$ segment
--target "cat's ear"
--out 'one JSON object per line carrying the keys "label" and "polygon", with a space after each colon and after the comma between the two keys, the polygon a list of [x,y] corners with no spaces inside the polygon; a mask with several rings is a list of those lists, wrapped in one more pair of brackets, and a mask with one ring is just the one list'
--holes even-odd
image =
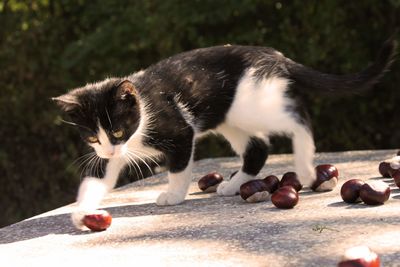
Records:
{"label": "cat's ear", "polygon": [[134,85],[131,81],[127,80],[124,80],[117,85],[117,97],[122,100],[126,100],[130,99],[136,101],[137,91]]}
{"label": "cat's ear", "polygon": [[64,111],[66,112],[70,112],[71,110],[75,109],[80,106],[80,104],[76,96],[67,93],[67,94],[62,95],[57,97],[53,97],[52,100],[56,102],[59,107]]}

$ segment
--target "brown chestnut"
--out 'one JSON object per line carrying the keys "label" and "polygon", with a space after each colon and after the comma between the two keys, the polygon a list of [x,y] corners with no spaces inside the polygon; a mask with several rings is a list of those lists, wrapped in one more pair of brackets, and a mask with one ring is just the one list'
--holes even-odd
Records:
{"label": "brown chestnut", "polygon": [[380,260],[377,254],[369,249],[367,246],[357,246],[346,250],[344,257],[343,255],[343,259],[340,263],[339,261],[338,267],[379,267],[380,265]]}
{"label": "brown chestnut", "polygon": [[292,186],[297,192],[301,190],[303,186],[300,182],[296,173],[294,172],[288,172],[284,174],[279,184],[280,187],[287,186]]}
{"label": "brown chestnut", "polygon": [[381,181],[371,181],[373,182],[368,182],[361,186],[360,191],[360,197],[365,204],[370,205],[380,205],[387,201],[389,198],[390,194],[390,190],[389,186],[385,183]]}
{"label": "brown chestnut", "polygon": [[278,189],[279,185],[279,178],[274,175],[270,175],[266,177],[263,180],[265,183],[268,189],[267,191],[270,193],[272,193],[276,191]]}
{"label": "brown chestnut", "polygon": [[394,172],[393,171],[392,176],[396,185],[400,188],[400,170],[398,170]]}
{"label": "brown chestnut", "polygon": [[394,172],[399,169],[400,169],[400,156],[395,156],[380,163],[379,166],[379,171],[382,176],[387,178],[391,177]]}
{"label": "brown chestnut", "polygon": [[269,199],[270,197],[270,193],[268,190],[267,184],[262,180],[260,179],[255,179],[257,180],[252,180],[245,183],[240,186],[240,196],[245,200],[248,202],[252,203],[264,201]]}
{"label": "brown chestnut", "polygon": [[198,185],[201,190],[207,193],[216,192],[216,190],[218,186],[223,180],[223,176],[215,171],[204,176],[198,181]]}
{"label": "brown chestnut", "polygon": [[318,192],[331,191],[337,185],[338,181],[338,175],[339,175],[338,171],[336,167],[330,164],[321,164],[323,165],[319,165],[315,168],[316,172],[316,179],[312,185],[311,184],[311,189]]}
{"label": "brown chestnut", "polygon": [[341,196],[343,200],[347,203],[354,203],[361,202],[360,196],[360,192],[361,186],[365,184],[366,183],[362,180],[358,179],[352,179],[347,181],[342,185],[341,190]]}
{"label": "brown chestnut", "polygon": [[390,163],[386,162],[381,162],[379,165],[379,172],[382,176],[387,178],[391,177],[390,173],[391,167],[390,168]]}
{"label": "brown chestnut", "polygon": [[83,219],[83,224],[88,228],[93,231],[103,231],[105,230],[111,225],[112,219],[111,215],[106,211],[104,210],[98,210],[94,213],[85,215]]}
{"label": "brown chestnut", "polygon": [[272,194],[271,199],[272,203],[278,208],[285,209],[290,209],[297,205],[299,199],[298,194],[298,192],[291,186],[284,186],[279,188]]}

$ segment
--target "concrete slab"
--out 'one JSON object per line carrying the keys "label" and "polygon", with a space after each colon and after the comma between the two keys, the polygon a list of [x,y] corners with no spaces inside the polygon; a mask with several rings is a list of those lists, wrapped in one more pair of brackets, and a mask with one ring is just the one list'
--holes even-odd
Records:
{"label": "concrete slab", "polygon": [[[102,204],[113,216],[112,226],[106,231],[97,233],[76,231],[73,227],[69,218],[73,204],[0,229],[0,257],[2,266],[84,266],[88,265],[105,266],[223,266],[336,266],[346,248],[362,244],[370,247],[380,255],[383,266],[400,266],[400,192],[391,179],[381,178],[377,170],[379,162],[396,154],[395,150],[381,151],[360,151],[318,154],[314,164],[331,163],[336,165],[340,173],[340,181],[335,190],[325,193],[315,193],[308,190],[301,192],[299,204],[293,210],[280,210],[275,208],[271,202],[248,204],[241,200],[240,196],[230,197],[220,197],[215,194],[200,194],[195,181],[207,172],[218,171],[227,177],[239,167],[239,158],[224,158],[203,160],[196,163],[194,178],[187,201],[177,206],[159,207],[154,204],[155,198],[165,188],[166,178],[163,174],[114,190]],[[367,206],[363,204],[350,205],[340,201],[340,186],[351,177],[366,180],[382,180],[391,185],[392,194],[388,202],[381,206]],[[293,170],[293,159],[291,155],[272,155],[259,178],[271,173],[280,176],[285,172]]]}

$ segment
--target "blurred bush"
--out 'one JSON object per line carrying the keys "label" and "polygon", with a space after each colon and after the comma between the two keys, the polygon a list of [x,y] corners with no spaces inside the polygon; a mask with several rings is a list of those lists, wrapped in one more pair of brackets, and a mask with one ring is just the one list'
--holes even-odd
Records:
{"label": "blurred bush", "polygon": [[[49,0],[3,0],[0,4],[0,118],[1,123],[0,140],[0,205],[2,211],[0,226],[5,225],[73,201],[80,181],[80,171],[73,162],[88,151],[74,130],[61,124],[59,111],[51,101],[50,97],[59,95],[68,89],[111,76],[122,76],[141,69],[161,59],[179,52],[195,48],[229,43],[233,44],[273,46],[292,59],[322,71],[334,73],[347,73],[357,71],[373,61],[381,44],[399,24],[400,12],[400,0],[333,1],[329,0],[311,1],[204,0],[200,1],[171,0],[167,1],[143,0],[130,1],[70,0],[63,1]],[[349,98],[330,99],[311,96],[309,110],[313,121],[316,143],[318,151],[397,148],[400,138],[397,128],[396,105],[399,101],[400,64],[395,64],[392,70],[374,90],[364,96]],[[224,140],[213,137],[200,141],[196,157],[224,156],[233,154]],[[273,139],[272,153],[291,152],[290,143],[286,139]]]}

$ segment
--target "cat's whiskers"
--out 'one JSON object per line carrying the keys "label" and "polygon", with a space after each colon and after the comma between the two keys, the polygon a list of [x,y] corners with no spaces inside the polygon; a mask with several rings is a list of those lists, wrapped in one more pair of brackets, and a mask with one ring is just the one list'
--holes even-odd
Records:
{"label": "cat's whiskers", "polygon": [[152,176],[154,175],[154,174],[150,166],[147,164],[146,160],[142,158],[142,157],[137,154],[138,152],[139,151],[134,151],[137,153],[133,153],[134,156],[138,158],[142,163],[143,161],[143,163],[149,170]]}
{"label": "cat's whiskers", "polygon": [[67,169],[71,167],[73,165],[78,164],[77,167],[78,169],[81,168],[82,165],[86,162],[95,154],[96,154],[96,153],[92,151],[90,152],[89,152],[81,156],[74,160],[71,164],[67,166]]}
{"label": "cat's whiskers", "polygon": [[127,162],[127,164],[129,168],[129,173],[133,167],[133,169],[135,172],[136,173],[136,177],[137,177],[139,181],[140,179],[140,178],[139,174],[137,170],[138,167],[137,166],[133,160],[133,158],[132,160],[128,154],[127,156],[126,154],[125,159]]}
{"label": "cat's whiskers", "polygon": [[154,159],[155,158],[147,154],[143,151],[139,150],[135,150],[136,153],[138,153],[144,157],[152,162],[158,167],[160,167],[159,163]]}
{"label": "cat's whiskers", "polygon": [[[130,163],[133,163],[138,168],[141,175],[142,180],[143,179],[145,178],[141,169],[140,166],[135,159],[134,155],[132,155],[129,151],[129,149],[126,154],[127,157]],[[138,178],[140,178],[139,176]]]}
{"label": "cat's whiskers", "polygon": [[81,173],[81,180],[83,176],[83,175],[87,176],[86,172],[88,171],[88,173],[90,176],[95,175],[100,178],[99,173],[99,167],[101,167],[102,159],[95,153],[93,153],[91,157],[85,162],[87,162]]}

